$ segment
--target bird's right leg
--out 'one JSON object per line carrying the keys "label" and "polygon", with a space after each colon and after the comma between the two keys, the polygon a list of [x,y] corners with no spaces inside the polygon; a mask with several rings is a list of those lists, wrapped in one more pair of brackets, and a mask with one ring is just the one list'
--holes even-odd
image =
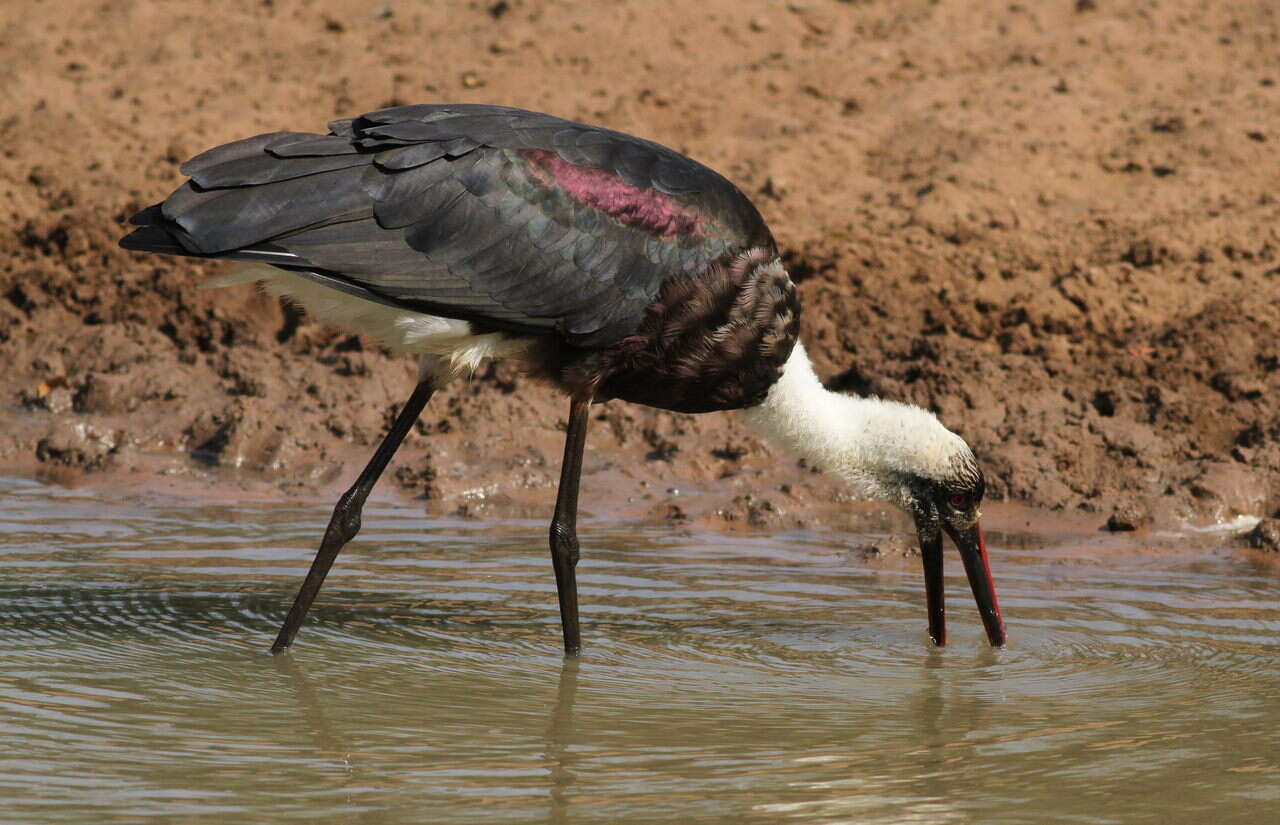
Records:
{"label": "bird's right leg", "polygon": [[361,512],[367,496],[419,416],[435,390],[437,380],[424,368],[418,384],[369,462],[352,487],[341,496],[336,505],[317,554],[271,649],[273,653],[283,652],[291,645],[308,610],[315,599],[337,555],[349,540],[355,536],[361,525]]}
{"label": "bird's right leg", "polygon": [[579,557],[579,545],[576,526],[580,480],[591,397],[573,397],[566,432],[565,449],[554,517],[550,527],[550,548],[556,577],[565,652],[570,655],[577,654],[581,647],[576,579],[576,567]]}

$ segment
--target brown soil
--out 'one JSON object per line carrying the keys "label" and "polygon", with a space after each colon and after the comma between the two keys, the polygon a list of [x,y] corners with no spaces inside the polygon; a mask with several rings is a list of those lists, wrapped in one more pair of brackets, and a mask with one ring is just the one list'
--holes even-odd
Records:
{"label": "brown soil", "polygon": [[[1172,519],[1276,513],[1280,493],[1280,12],[1271,0],[1023,3],[837,0],[581,3],[378,4],[351,0],[232,0],[185,2],[32,0],[0,6],[0,353],[7,379],[0,386],[0,469],[72,482],[218,484],[309,493],[350,480],[411,387],[415,366],[342,331],[323,328],[251,290],[201,291],[197,283],[217,265],[127,254],[115,248],[123,218],[174,188],[181,160],[213,144],[273,129],[321,129],[326,120],[396,103],[444,100],[502,102],[607,125],[663,141],[720,169],[756,198],[783,247],[805,301],[804,338],[833,387],[927,404],[970,441],[988,469],[991,496],[1038,507],[1088,511],[1117,530]],[[687,416],[610,403],[597,411],[583,505],[649,518],[760,528],[819,522],[838,526],[853,506],[838,485],[767,451],[732,415]],[[565,402],[500,365],[436,398],[389,473],[392,484],[447,512],[547,512],[558,465]]]}

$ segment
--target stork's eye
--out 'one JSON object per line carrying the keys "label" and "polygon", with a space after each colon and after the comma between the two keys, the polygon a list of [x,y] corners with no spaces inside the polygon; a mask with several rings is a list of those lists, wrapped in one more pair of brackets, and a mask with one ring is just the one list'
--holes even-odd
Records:
{"label": "stork's eye", "polygon": [[951,506],[957,509],[965,509],[969,502],[968,496],[961,494],[954,494],[949,499]]}

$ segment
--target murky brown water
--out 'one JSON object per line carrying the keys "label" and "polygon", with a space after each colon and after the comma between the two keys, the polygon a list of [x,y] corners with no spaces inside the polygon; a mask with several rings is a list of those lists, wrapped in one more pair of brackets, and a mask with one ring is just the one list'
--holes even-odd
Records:
{"label": "murky brown water", "polygon": [[746,539],[584,523],[581,580],[587,648],[578,662],[563,662],[543,523],[430,522],[412,508],[370,507],[361,538],[344,554],[291,655],[264,654],[327,516],[327,507],[160,506],[0,479],[0,822],[439,823],[785,823],[1260,823],[1280,820],[1280,580],[1234,555],[1163,557],[1137,553],[1090,560],[1024,535],[989,536],[1012,646],[996,653],[986,647],[956,559],[950,559],[952,645],[943,652],[927,647],[920,573],[871,569],[847,554],[848,543],[831,534],[801,533]]}

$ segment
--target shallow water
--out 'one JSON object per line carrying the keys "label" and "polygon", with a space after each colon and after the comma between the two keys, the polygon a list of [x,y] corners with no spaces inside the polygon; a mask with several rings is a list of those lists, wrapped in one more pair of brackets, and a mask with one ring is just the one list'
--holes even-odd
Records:
{"label": "shallow water", "polygon": [[563,661],[543,523],[430,521],[412,507],[370,506],[362,535],[345,551],[289,656],[264,654],[328,516],[326,507],[159,504],[0,478],[0,801],[0,823],[167,822],[504,823],[529,822],[1078,823],[1267,822],[1280,818],[1280,580],[1231,554],[1114,554],[1094,559],[1026,535],[988,535],[1011,647],[988,650],[956,557],[949,558],[951,647],[927,646],[921,577],[915,566],[879,570],[851,557],[846,539],[818,531],[747,539],[584,522],[580,575],[586,649],[579,661]]}

